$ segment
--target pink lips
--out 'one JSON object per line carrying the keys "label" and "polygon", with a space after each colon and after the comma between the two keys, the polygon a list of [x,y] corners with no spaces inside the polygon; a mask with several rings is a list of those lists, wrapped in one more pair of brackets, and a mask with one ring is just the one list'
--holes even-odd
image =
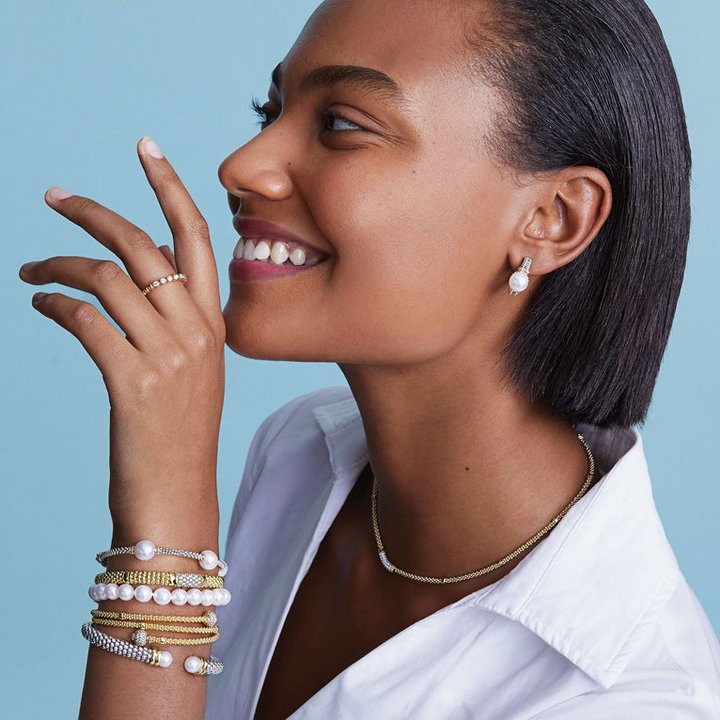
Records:
{"label": "pink lips", "polygon": [[250,260],[234,259],[230,262],[229,269],[229,279],[241,282],[256,280],[272,279],[295,274],[310,270],[317,266],[291,266],[277,265],[269,261],[265,262],[256,260]]}

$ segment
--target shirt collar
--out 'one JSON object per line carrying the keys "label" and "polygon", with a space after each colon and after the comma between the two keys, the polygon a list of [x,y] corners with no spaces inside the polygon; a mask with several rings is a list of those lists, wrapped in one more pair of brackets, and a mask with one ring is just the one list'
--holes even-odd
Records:
{"label": "shirt collar", "polygon": [[[505,578],[475,594],[477,600],[472,606],[495,613],[522,624],[602,686],[609,687],[618,679],[648,627],[654,622],[672,594],[680,577],[677,563],[666,538],[654,504],[642,439],[636,428],[604,428],[578,423],[577,428],[585,437],[603,476],[546,537]],[[359,409],[348,387],[349,397],[313,408],[314,415],[324,433],[334,474],[334,482],[369,457]]]}

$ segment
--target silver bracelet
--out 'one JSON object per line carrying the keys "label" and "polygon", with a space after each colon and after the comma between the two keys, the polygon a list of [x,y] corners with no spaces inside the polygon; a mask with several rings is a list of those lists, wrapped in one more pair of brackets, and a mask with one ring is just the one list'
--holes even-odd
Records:
{"label": "silver bracelet", "polygon": [[115,654],[137,660],[154,666],[167,667],[172,664],[172,654],[167,651],[161,651],[146,647],[140,647],[134,644],[103,633],[94,628],[90,621],[82,624],[81,631],[83,637],[95,646]]}
{"label": "silver bracelet", "polygon": [[149,540],[142,540],[134,545],[114,548],[96,554],[96,561],[106,567],[107,559],[112,556],[132,554],[141,561],[146,561],[151,559],[157,554],[173,555],[197,560],[202,568],[206,570],[212,570],[217,567],[219,576],[224,577],[227,572],[227,564],[218,558],[217,554],[211,550],[206,550],[200,553],[190,551],[159,547]]}
{"label": "silver bracelet", "polygon": [[[82,635],[92,644],[102,649],[121,656],[137,660],[157,667],[169,667],[173,661],[171,653],[137,645],[114,637],[98,631],[90,622],[85,622],[81,628]],[[188,673],[196,675],[218,675],[224,670],[224,664],[219,658],[212,656],[205,658],[194,656],[190,656],[185,659],[184,668]]]}

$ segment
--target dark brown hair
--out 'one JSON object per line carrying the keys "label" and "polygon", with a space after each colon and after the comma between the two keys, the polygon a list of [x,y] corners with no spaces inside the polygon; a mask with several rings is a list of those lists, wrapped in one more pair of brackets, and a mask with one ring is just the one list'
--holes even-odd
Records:
{"label": "dark brown hair", "polygon": [[673,64],[656,19],[642,0],[492,0],[483,6],[492,10],[467,29],[467,42],[478,61],[472,70],[500,91],[507,107],[486,145],[507,167],[539,173],[586,164],[606,173],[613,190],[613,209],[597,237],[574,261],[544,276],[503,353],[515,390],[546,401],[556,413],[571,420],[602,426],[644,424],[669,335],[683,280],[689,234],[691,155],[681,94]]}

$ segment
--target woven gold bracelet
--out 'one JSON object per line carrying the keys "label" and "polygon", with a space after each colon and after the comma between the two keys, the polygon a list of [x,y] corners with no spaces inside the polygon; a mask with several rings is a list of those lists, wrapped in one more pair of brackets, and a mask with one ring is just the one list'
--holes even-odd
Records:
{"label": "woven gold bracelet", "polygon": [[132,640],[136,646],[143,647],[147,644],[162,644],[184,646],[190,646],[210,644],[216,642],[219,638],[219,634],[207,637],[187,639],[172,638],[161,636],[157,637],[148,635],[144,630],[140,629],[133,631]]}
{"label": "woven gold bracelet", "polygon": [[125,584],[139,585],[143,584],[187,588],[201,588],[218,589],[224,587],[224,578],[218,575],[205,575],[194,573],[159,572],[153,571],[106,571],[95,576],[95,584],[104,584],[113,583],[118,585]]}
{"label": "woven gold bracelet", "polygon": [[113,620],[148,622],[164,622],[187,623],[198,623],[211,627],[218,625],[216,612],[208,611],[199,616],[169,615],[149,615],[133,613],[117,612],[105,611],[96,609],[91,611],[93,618],[99,618]]}
{"label": "woven gold bracelet", "polygon": [[219,634],[218,627],[188,627],[180,625],[174,625],[153,623],[100,619],[92,618],[92,624],[96,626],[119,627],[148,630],[158,630],[167,632],[171,632],[208,635]]}

